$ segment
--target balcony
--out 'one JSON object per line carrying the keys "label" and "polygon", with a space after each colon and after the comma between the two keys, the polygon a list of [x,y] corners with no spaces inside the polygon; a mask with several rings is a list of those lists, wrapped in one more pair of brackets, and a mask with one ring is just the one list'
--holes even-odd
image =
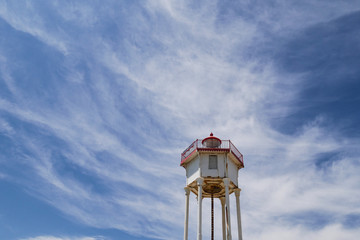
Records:
{"label": "balcony", "polygon": [[202,142],[203,139],[196,139],[181,155],[181,165],[186,162],[186,161],[191,155],[197,151],[224,151],[232,153],[242,166],[243,167],[244,165],[243,160],[243,156],[238,149],[234,146],[230,140],[221,140],[221,145],[215,148],[206,147]]}

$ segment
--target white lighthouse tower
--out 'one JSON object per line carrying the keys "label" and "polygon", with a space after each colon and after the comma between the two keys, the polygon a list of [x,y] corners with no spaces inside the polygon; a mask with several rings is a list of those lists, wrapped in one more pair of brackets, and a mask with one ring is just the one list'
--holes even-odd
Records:
{"label": "white lighthouse tower", "polygon": [[211,198],[211,239],[214,240],[214,198],[219,198],[222,206],[222,226],[223,240],[232,240],[231,231],[230,206],[230,200],[229,196],[234,192],[236,197],[236,205],[238,229],[238,240],[242,240],[241,218],[240,211],[240,203],[239,199],[241,190],[238,186],[238,170],[244,167],[243,160],[243,156],[231,142],[230,140],[220,140],[211,133],[210,136],[202,140],[200,139],[195,140],[181,155],[181,164],[186,170],[186,178],[187,176],[185,191],[186,198],[185,213],[184,240],[188,240],[189,200],[190,191],[197,195],[198,207],[197,240],[202,240],[202,202],[203,198]]}

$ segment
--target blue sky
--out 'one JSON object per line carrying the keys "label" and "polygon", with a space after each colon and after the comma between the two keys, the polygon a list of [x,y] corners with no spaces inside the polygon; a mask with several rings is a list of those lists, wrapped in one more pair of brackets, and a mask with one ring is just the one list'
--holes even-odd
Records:
{"label": "blue sky", "polygon": [[[334,239],[354,240],[360,235],[360,131],[358,126],[360,121],[360,1],[271,1],[174,1],[170,0],[134,1],[4,1],[0,1],[0,240],[123,240],[182,239],[183,234],[185,170],[179,166],[181,152],[196,139],[206,137],[212,131],[220,139],[230,139],[244,155],[245,168],[240,171],[239,182],[242,189],[241,201],[244,238],[261,240],[284,239]],[[190,209],[190,240],[196,237],[196,199],[192,194]],[[209,203],[204,199],[204,218],[209,219]],[[210,224],[204,220],[204,238],[208,238]],[[220,220],[216,220],[215,235],[220,238]],[[234,211],[231,216],[235,225],[236,216]],[[219,215],[219,202],[215,214]],[[231,201],[234,210],[234,197]]]}

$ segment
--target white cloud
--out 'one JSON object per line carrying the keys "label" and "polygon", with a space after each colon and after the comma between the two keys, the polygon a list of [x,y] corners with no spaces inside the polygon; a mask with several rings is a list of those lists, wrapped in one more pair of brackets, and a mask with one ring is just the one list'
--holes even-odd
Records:
{"label": "white cloud", "polygon": [[38,237],[24,238],[19,240],[105,240],[105,238],[103,237],[98,237],[100,236],[94,237],[64,237],[46,236],[36,236]]}
{"label": "white cloud", "polygon": [[353,240],[360,233],[360,229],[346,229],[339,225],[330,225],[318,231],[310,231],[306,229],[299,227],[275,226],[270,226],[262,231],[259,235],[251,234],[254,239],[266,240],[281,239],[295,239],[293,240],[302,239],[307,239],[312,240],[323,239],[338,240],[336,239]]}
{"label": "white cloud", "polygon": [[[244,53],[264,40],[261,25],[270,26],[275,33],[297,29],[332,18],[349,11],[349,7],[341,3],[341,10],[336,12],[338,5],[322,2],[305,4],[288,12],[288,3],[279,3],[270,12],[258,6],[256,24],[240,17],[223,26],[217,22],[217,6],[207,3],[193,11],[186,3],[174,1],[150,1],[144,8],[160,27],[143,21],[131,31],[134,35],[145,29],[150,29],[148,38],[138,43],[130,43],[126,53],[111,41],[94,33],[82,32],[82,40],[88,38],[88,42],[79,43],[62,31],[47,31],[43,17],[35,11],[31,4],[18,15],[13,7],[0,6],[0,15],[14,28],[28,33],[71,57],[81,58],[83,51],[76,48],[83,44],[93,51],[83,59],[91,70],[86,83],[84,71],[72,67],[72,59],[65,60],[66,70],[70,73],[57,90],[62,100],[56,109],[46,106],[19,105],[0,98],[0,109],[50,135],[64,142],[63,153],[71,165],[104,183],[108,189],[107,193],[99,193],[88,184],[58,171],[52,158],[51,151],[41,140],[36,141],[25,133],[16,131],[5,121],[0,121],[0,129],[11,135],[34,155],[27,156],[26,163],[35,175],[33,185],[29,186],[33,194],[88,225],[107,228],[116,228],[133,233],[165,239],[178,239],[172,232],[181,233],[183,221],[183,197],[182,186],[185,181],[184,171],[178,166],[180,152],[196,138],[204,137],[212,131],[221,138],[230,138],[245,156],[245,168],[240,173],[244,235],[250,239],[295,239],[299,236],[308,239],[340,239],[350,239],[359,233],[357,229],[346,229],[338,223],[316,230],[300,226],[282,226],[283,222],[276,221],[278,216],[310,211],[323,211],[333,215],[343,215],[360,212],[355,199],[359,199],[359,182],[357,160],[344,155],[323,172],[315,168],[314,159],[320,153],[332,151],[345,152],[351,148],[356,149],[359,139],[348,139],[324,127],[320,118],[306,124],[294,135],[281,134],[270,126],[269,119],[288,114],[301,86],[302,75],[282,75],[271,61],[259,59],[247,59]],[[78,4],[69,6],[58,5],[60,14],[72,27],[79,15],[81,28],[89,29],[104,17],[89,5]],[[29,240],[73,240],[102,239],[40,236]],[[116,90],[124,88],[130,96],[131,105],[120,99]],[[115,158],[104,161],[95,155],[104,151]],[[15,83],[4,67],[2,73],[9,86]],[[192,214],[191,234],[195,232],[196,214]],[[147,41],[157,43],[157,47],[147,47]],[[134,118],[125,117],[134,107]],[[6,57],[1,57],[1,65],[6,67]],[[12,86],[14,95],[20,86]],[[325,6],[322,12],[315,14],[316,10]],[[232,221],[234,227],[237,219],[233,214]],[[292,78],[292,84],[283,82]],[[316,5],[313,11],[308,5]],[[304,8],[311,11],[306,15]],[[152,50],[150,55],[143,53]],[[135,147],[128,143],[134,141]],[[160,15],[161,21],[156,19]]]}
{"label": "white cloud", "polygon": [[[36,38],[50,46],[54,47],[64,54],[68,53],[67,47],[64,41],[66,39],[59,38],[60,36],[54,32],[43,17],[37,10],[38,8],[30,1],[26,1],[26,3],[18,3],[10,1],[11,2],[4,2],[0,3],[0,16],[9,24],[16,29],[30,34]],[[64,37],[64,35],[61,36]]]}

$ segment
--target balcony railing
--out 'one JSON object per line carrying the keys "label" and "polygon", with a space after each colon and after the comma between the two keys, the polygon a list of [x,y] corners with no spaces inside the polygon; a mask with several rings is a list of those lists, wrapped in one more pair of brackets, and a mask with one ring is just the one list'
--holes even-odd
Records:
{"label": "balcony railing", "polygon": [[221,140],[221,144],[219,147],[213,148],[206,147],[206,146],[202,144],[202,139],[196,139],[181,155],[181,164],[185,162],[188,157],[197,150],[204,151],[208,150],[211,151],[222,150],[226,150],[232,153],[242,165],[243,166],[244,166],[243,161],[243,156],[238,149],[234,146],[230,140]]}

